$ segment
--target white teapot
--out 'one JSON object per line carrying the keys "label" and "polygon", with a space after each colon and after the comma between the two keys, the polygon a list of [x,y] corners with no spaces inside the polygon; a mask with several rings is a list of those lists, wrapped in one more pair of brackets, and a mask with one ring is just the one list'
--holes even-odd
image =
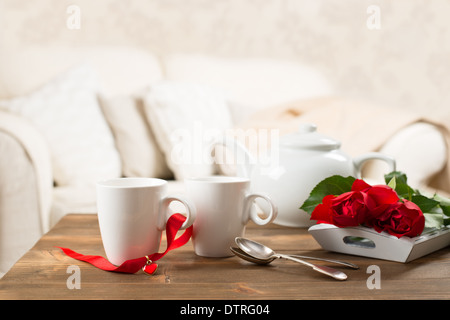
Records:
{"label": "white teapot", "polygon": [[[299,130],[295,133],[284,136],[279,139],[278,152],[275,163],[258,163],[257,159],[240,143],[231,137],[225,137],[218,143],[223,145],[234,152],[237,168],[237,175],[251,178],[251,192],[264,192],[268,194],[278,207],[278,215],[274,222],[279,225],[295,227],[307,227],[313,224],[308,214],[299,208],[308,197],[313,188],[322,180],[333,175],[361,177],[361,170],[365,161],[377,159],[385,161],[388,165],[390,171],[395,171],[396,164],[394,159],[388,156],[374,152],[357,157],[353,159],[340,150],[340,142],[318,133],[314,124],[305,124],[300,126]],[[264,202],[256,202],[263,212],[269,209]]]}

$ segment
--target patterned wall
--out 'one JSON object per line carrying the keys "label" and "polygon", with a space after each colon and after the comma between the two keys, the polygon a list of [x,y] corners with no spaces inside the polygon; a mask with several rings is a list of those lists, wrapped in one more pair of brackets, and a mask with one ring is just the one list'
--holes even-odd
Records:
{"label": "patterned wall", "polygon": [[[193,0],[40,0],[0,0],[1,45],[11,47],[27,44],[39,44],[60,43],[67,46],[78,46],[88,44],[130,44],[161,54],[172,52],[199,52],[224,56],[263,56],[298,60],[318,67],[330,78],[342,94],[369,99],[397,107],[404,107],[434,115],[445,114],[450,116],[450,1],[441,0]],[[80,14],[78,21],[71,20],[74,11],[68,11],[69,5],[75,5]]]}

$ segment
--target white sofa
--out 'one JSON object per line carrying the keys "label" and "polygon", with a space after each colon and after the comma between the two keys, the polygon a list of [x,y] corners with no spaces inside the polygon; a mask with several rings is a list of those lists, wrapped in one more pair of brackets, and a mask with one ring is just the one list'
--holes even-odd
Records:
{"label": "white sofa", "polygon": [[[183,133],[193,129],[200,130],[205,143],[215,136],[246,121],[256,110],[291,101],[333,94],[333,88],[319,72],[296,62],[261,59],[224,59],[217,57],[181,54],[161,57],[129,47],[94,47],[67,50],[61,47],[36,47],[23,52],[29,58],[17,57],[20,67],[13,61],[0,61],[0,205],[0,274],[4,273],[46,232],[64,215],[70,213],[95,213],[95,183],[98,179],[125,176],[151,176],[170,180],[170,192],[183,192],[182,178],[191,175],[206,175],[218,172],[214,164],[181,160],[186,154],[176,154],[176,150],[195,147],[183,141]],[[424,182],[444,165],[446,158],[445,144],[437,130],[428,125],[419,125],[399,133],[385,146],[397,159],[408,159],[409,155],[396,154],[398,145],[403,145],[411,136],[428,137],[421,143],[435,152],[432,170],[414,170],[413,181]],[[404,160],[404,167],[417,165]],[[196,153],[188,153],[192,158]]]}

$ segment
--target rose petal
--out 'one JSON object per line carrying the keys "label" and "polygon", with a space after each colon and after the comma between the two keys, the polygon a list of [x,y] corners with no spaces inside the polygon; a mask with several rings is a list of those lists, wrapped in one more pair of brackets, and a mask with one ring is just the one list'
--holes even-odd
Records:
{"label": "rose petal", "polygon": [[391,188],[387,186],[379,185],[378,186],[374,186],[368,190],[367,194],[373,199],[374,199],[377,204],[391,204],[395,203],[400,200],[396,192]]}
{"label": "rose petal", "polygon": [[357,179],[353,182],[351,190],[354,191],[363,191],[367,189],[372,187],[372,186],[368,184],[364,181],[360,179]]}
{"label": "rose petal", "polygon": [[310,220],[316,220],[324,222],[332,223],[331,212],[331,205],[332,199],[336,197],[333,195],[328,195],[323,198],[322,203],[316,206],[311,214]]}

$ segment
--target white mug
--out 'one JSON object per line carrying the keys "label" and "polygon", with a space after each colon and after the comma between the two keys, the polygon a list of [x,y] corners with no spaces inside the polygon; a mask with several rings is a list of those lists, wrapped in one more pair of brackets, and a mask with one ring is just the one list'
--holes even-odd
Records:
{"label": "white mug", "polygon": [[[245,226],[250,219],[258,225],[264,225],[274,220],[278,211],[276,206],[267,195],[260,193],[249,193],[250,180],[246,178],[222,176],[213,176],[202,178],[191,178],[185,180],[186,191],[189,197],[193,202],[197,211],[197,216],[193,226],[193,232],[192,237],[195,253],[200,256],[211,257],[224,257],[231,256],[230,246],[233,245],[235,237],[243,236],[245,232]],[[268,202],[271,209],[268,215],[264,219],[258,216],[257,212],[252,209],[253,201],[257,198],[263,198]]]}
{"label": "white mug", "polygon": [[158,252],[162,233],[166,226],[166,222],[173,213],[169,210],[169,206],[172,201],[180,201],[186,208],[186,219],[180,229],[185,229],[191,226],[196,216],[195,208],[188,200],[181,197],[167,196],[167,181],[154,178],[119,178],[97,182],[97,201],[98,217],[102,241],[108,261],[116,265],[120,265],[126,260],[138,258]]}

